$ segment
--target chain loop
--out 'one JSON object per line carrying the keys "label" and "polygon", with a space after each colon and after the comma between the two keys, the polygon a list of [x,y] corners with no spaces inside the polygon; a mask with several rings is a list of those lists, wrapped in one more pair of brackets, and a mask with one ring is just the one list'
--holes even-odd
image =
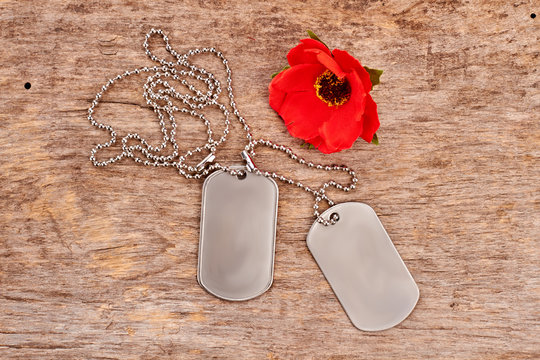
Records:
{"label": "chain loop", "polygon": [[[325,183],[318,189],[314,189],[290,178],[271,172],[263,171],[254,166],[251,172],[294,185],[310,193],[315,197],[314,214],[318,222],[326,226],[337,223],[339,217],[330,216],[327,220],[319,213],[319,203],[324,200],[331,206],[335,204],[326,194],[326,189],[331,186],[345,192],[355,189],[358,180],[354,171],[346,166],[314,164],[296,155],[291,149],[264,139],[254,139],[249,126],[238,110],[234,98],[232,86],[232,72],[224,55],[214,48],[193,49],[184,54],[177,53],[170,45],[168,36],[161,29],[152,29],[146,34],[143,46],[148,57],[161,66],[137,68],[118,75],[107,82],[96,95],[88,111],[88,119],[93,126],[108,131],[111,137],[107,142],[97,145],[91,150],[90,159],[95,166],[106,166],[126,157],[144,165],[159,167],[175,167],[181,175],[188,179],[199,179],[216,170],[222,170],[234,176],[240,175],[241,171],[220,164],[216,162],[206,166],[200,163],[194,166],[187,164],[186,160],[196,154],[205,151],[209,153],[205,159],[214,159],[217,148],[226,141],[227,136],[230,132],[230,113],[226,106],[218,101],[222,91],[220,81],[210,72],[192,64],[187,60],[193,55],[207,53],[214,55],[223,62],[227,75],[227,92],[232,113],[236,119],[243,127],[247,141],[244,151],[254,158],[256,146],[263,146],[286,153],[290,158],[307,167],[329,171],[347,172],[351,179],[347,186],[331,180]],[[96,155],[99,150],[110,147],[117,142],[117,133],[111,126],[94,120],[93,114],[104,93],[116,83],[130,76],[147,73],[147,80],[143,87],[143,97],[156,114],[163,136],[161,145],[153,146],[137,133],[129,133],[121,139],[122,153],[103,161],[97,160]],[[185,114],[203,122],[207,130],[207,139],[206,143],[180,155],[176,137],[177,127],[175,113]],[[200,110],[211,106],[219,107],[224,116],[224,128],[220,137],[216,140],[209,121]],[[155,34],[160,35],[165,44],[165,50],[175,58],[175,63],[157,57],[150,51],[148,41]],[[182,93],[172,86],[171,81],[177,81],[190,92]],[[199,80],[207,86],[205,91],[199,90],[189,80]],[[160,155],[169,145],[173,148],[171,155]],[[182,107],[175,106],[173,100],[181,101]],[[167,130],[166,115],[170,124],[170,130]],[[136,144],[128,145],[130,141]]]}

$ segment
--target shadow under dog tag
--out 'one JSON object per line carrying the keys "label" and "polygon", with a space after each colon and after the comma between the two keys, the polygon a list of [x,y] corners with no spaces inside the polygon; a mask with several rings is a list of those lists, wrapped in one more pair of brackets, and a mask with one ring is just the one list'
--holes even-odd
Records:
{"label": "shadow under dog tag", "polygon": [[336,224],[327,226],[315,222],[308,233],[307,240],[308,247],[354,326],[363,331],[376,331],[390,328],[400,323],[411,313],[419,298],[419,289],[378,218],[374,210],[364,203],[349,202],[336,205],[326,210],[321,216],[328,218],[335,213],[339,218]]}

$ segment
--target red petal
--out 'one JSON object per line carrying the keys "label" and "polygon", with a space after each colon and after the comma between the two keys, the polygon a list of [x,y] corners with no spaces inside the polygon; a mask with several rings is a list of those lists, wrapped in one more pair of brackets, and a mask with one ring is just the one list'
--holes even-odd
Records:
{"label": "red petal", "polygon": [[358,60],[353,57],[346,51],[335,49],[331,52],[335,60],[345,72],[356,71],[360,78],[367,92],[371,91],[372,85],[369,74],[361,64]]}
{"label": "red petal", "polygon": [[369,143],[372,141],[374,135],[378,129],[380,125],[379,118],[378,120],[377,106],[372,97],[368,94],[366,99],[366,103],[363,118],[363,128],[361,136],[363,139]]}
{"label": "red petal", "polygon": [[343,150],[336,147],[332,147],[327,144],[324,142],[323,142],[316,148],[320,151],[326,154],[329,154],[340,151]]}
{"label": "red petal", "polygon": [[314,87],[315,82],[318,76],[324,71],[324,67],[319,64],[300,64],[292,67],[282,72],[271,80],[270,87],[274,87],[286,92],[307,91],[311,91]]}
{"label": "red petal", "polygon": [[320,63],[326,68],[336,75],[339,79],[343,79],[343,77],[347,74],[343,71],[339,65],[330,55],[319,50],[315,50],[311,49],[310,50],[306,50],[306,52],[311,52],[317,54],[317,58]]}
{"label": "red petal", "polygon": [[277,112],[279,113],[279,112],[286,97],[286,93],[274,87],[270,86],[269,91],[269,103],[272,108]]}
{"label": "red petal", "polygon": [[317,148],[321,145],[323,141],[320,136],[317,136],[310,139],[307,139],[306,142],[312,145],[316,148]]}
{"label": "red petal", "polygon": [[319,135],[311,139],[305,141],[312,145],[320,151],[326,154],[328,154],[339,151],[339,149],[335,148],[330,148]]}
{"label": "red petal", "polygon": [[353,72],[347,73],[346,77],[348,82],[351,87],[351,96],[349,100],[345,105],[351,105],[351,103],[355,105],[357,109],[359,115],[361,115],[364,111],[367,95],[368,97],[368,92],[360,78],[356,72],[352,71]]}
{"label": "red petal", "polygon": [[278,81],[278,79],[284,75],[284,71],[282,71],[275,76],[270,83],[268,87],[269,91],[269,103],[272,108],[276,111],[279,112],[279,111],[286,96],[286,93],[275,86],[276,81]]}
{"label": "red petal", "polygon": [[351,87],[351,97],[347,103],[341,106],[336,107],[332,112],[331,117],[321,127],[319,131],[328,149],[337,149],[341,150],[350,148],[357,138],[361,135],[363,127],[363,122],[362,122],[366,98],[367,95],[363,87],[363,85],[356,72],[352,72],[346,75]]}
{"label": "red petal", "polygon": [[320,133],[326,144],[330,148],[347,149],[351,147],[352,145],[362,132],[362,121],[353,121],[352,116],[354,115],[354,107],[350,106],[348,109],[353,109],[348,111],[344,109],[333,114],[330,120],[325,122],[320,129]]}
{"label": "red petal", "polygon": [[318,49],[330,55],[332,54],[329,49],[325,45],[318,41],[313,39],[308,38],[300,40],[300,44],[290,50],[287,56],[288,61],[290,66],[301,64],[310,63],[315,64],[320,62],[316,59],[316,54],[305,52],[305,50],[310,49]]}
{"label": "red petal", "polygon": [[307,141],[319,135],[319,128],[323,122],[329,119],[330,115],[330,108],[316,96],[314,87],[313,90],[308,92],[298,92],[288,93],[279,113],[284,121],[290,134],[294,137],[300,138]]}

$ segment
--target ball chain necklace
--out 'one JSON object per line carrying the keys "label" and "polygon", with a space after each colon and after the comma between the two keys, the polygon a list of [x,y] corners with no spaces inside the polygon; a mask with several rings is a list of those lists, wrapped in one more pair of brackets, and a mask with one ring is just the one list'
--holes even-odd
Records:
{"label": "ball chain necklace", "polygon": [[[213,47],[192,49],[183,54],[177,52],[170,46],[168,37],[161,29],[153,29],[145,35],[143,46],[148,57],[160,66],[134,68],[110,79],[96,95],[88,111],[88,119],[93,126],[109,132],[111,139],[92,148],[90,159],[95,166],[105,167],[126,157],[147,166],[176,168],[180,175],[188,179],[205,179],[202,192],[201,221],[197,278],[200,285],[211,294],[223,299],[234,301],[248,300],[264,293],[272,285],[277,215],[278,189],[275,180],[294,185],[313,195],[315,202],[313,206],[315,221],[308,234],[307,241],[308,247],[353,324],[361,330],[382,330],[393,326],[405,319],[415,306],[419,295],[418,288],[375,213],[368,205],[355,202],[336,204],[327,196],[326,191],[330,186],[345,192],[354,190],[358,182],[355,172],[347,166],[314,164],[298,156],[289,148],[265,139],[255,139],[246,120],[241,116],[234,99],[232,84],[232,73],[225,55]],[[110,147],[117,142],[117,134],[113,127],[94,119],[94,113],[103,95],[117,82],[137,74],[149,74],[143,88],[143,98],[156,114],[163,135],[161,144],[154,146],[136,132],[130,133],[121,138],[122,152],[105,160],[98,160],[96,156],[101,149]],[[351,179],[347,185],[331,180],[316,189],[288,177],[260,169],[254,164],[255,150],[259,145],[285,153],[299,164],[310,168],[347,173]],[[219,59],[227,72],[226,88],[232,115],[243,128],[247,142],[240,155],[245,165],[225,165],[217,161],[216,152],[219,146],[225,143],[230,132],[231,112],[219,99],[222,91],[220,81],[210,72],[191,63],[188,58],[198,54],[211,54]],[[207,142],[181,154],[176,139],[176,113],[192,117],[206,125]],[[217,107],[223,115],[224,130],[220,136],[215,136],[210,122],[202,111],[208,107]],[[156,56],[150,51],[149,40],[154,35],[161,36],[166,50],[176,61],[168,61]],[[198,154],[205,157],[195,165],[186,162]],[[318,208],[322,200],[330,207],[321,213]],[[196,81],[204,83],[207,89],[202,90],[194,85]],[[162,155],[165,148],[172,148],[169,155]],[[179,83],[184,93],[176,88]]]}

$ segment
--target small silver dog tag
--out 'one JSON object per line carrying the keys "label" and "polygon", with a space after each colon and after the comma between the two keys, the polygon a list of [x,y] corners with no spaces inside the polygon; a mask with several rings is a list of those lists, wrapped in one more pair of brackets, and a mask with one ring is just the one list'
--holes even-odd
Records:
{"label": "small silver dog tag", "polygon": [[308,233],[307,240],[308,247],[354,326],[363,331],[376,331],[388,329],[400,323],[411,313],[419,298],[419,289],[378,218],[374,210],[366,204],[353,202],[349,202],[336,205],[326,210],[322,215],[325,219],[333,216],[339,219],[336,224],[327,226],[315,222]]}
{"label": "small silver dog tag", "polygon": [[[265,292],[272,285],[273,275],[278,196],[278,187],[272,179],[245,171],[245,176],[234,176],[222,171],[216,171],[206,178],[203,187],[198,266],[197,278],[200,285],[210,293],[220,298],[235,301],[248,300]],[[236,169],[246,169],[244,166]]]}

